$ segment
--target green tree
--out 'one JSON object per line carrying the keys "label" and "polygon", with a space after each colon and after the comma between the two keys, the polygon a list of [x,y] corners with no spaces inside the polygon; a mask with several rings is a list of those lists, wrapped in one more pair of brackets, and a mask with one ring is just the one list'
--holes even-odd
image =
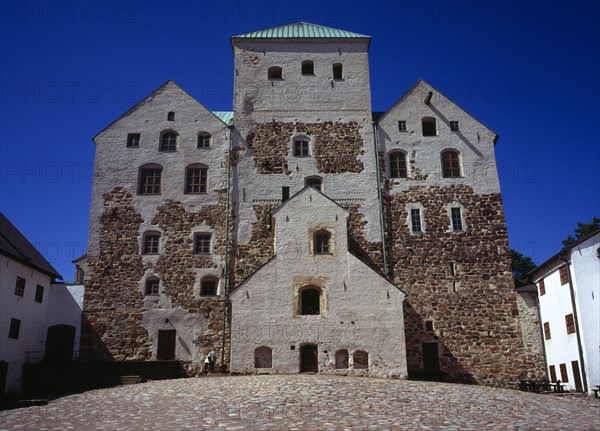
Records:
{"label": "green tree", "polygon": [[519,252],[511,248],[510,250],[511,258],[512,269],[515,285],[516,287],[520,287],[531,283],[531,280],[528,273],[536,267],[536,265],[530,257],[526,256]]}
{"label": "green tree", "polygon": [[592,221],[588,223],[584,223],[578,222],[575,231],[575,237],[569,235],[562,243],[565,248],[568,247],[582,238],[594,232],[600,228],[600,218],[593,217]]}

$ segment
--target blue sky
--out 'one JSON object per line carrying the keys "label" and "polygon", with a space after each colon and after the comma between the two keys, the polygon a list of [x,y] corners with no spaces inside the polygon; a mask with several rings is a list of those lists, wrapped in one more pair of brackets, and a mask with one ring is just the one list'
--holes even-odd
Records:
{"label": "blue sky", "polygon": [[86,251],[94,149],[91,137],[170,77],[211,110],[232,109],[233,61],[229,36],[300,20],[371,35],[370,62],[373,111],[385,111],[421,76],[500,135],[496,150],[511,246],[540,263],[557,252],[578,221],[589,221],[600,214],[600,2],[591,1],[488,1],[369,1],[323,1],[313,2],[296,1],[112,2],[1,2],[0,11],[0,209],[33,242],[68,281],[73,279],[74,267],[70,261]]}

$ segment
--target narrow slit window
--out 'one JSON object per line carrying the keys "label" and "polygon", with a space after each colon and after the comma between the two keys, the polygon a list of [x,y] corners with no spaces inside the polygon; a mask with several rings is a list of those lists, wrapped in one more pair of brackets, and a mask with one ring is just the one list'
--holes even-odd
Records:
{"label": "narrow slit window", "polygon": [[463,225],[461,213],[461,209],[458,207],[452,207],[451,210],[452,227],[453,231],[462,231],[463,229]]}
{"label": "narrow slit window", "polygon": [[415,233],[421,233],[422,231],[421,216],[421,210],[419,209],[411,209],[411,222],[412,232]]}
{"label": "narrow slit window", "polygon": [[341,63],[336,63],[335,65],[334,63],[332,67],[333,71],[333,79],[336,80],[342,80],[343,78],[343,67]]}

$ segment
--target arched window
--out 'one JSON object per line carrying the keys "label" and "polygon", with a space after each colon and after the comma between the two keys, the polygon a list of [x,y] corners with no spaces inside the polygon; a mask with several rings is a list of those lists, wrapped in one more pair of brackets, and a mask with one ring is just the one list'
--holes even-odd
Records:
{"label": "arched window", "polygon": [[321,230],[314,233],[314,254],[331,254],[331,234],[325,230]]}
{"label": "arched window", "polygon": [[282,68],[277,66],[273,66],[268,69],[268,79],[273,80],[278,79],[282,79]]}
{"label": "arched window", "polygon": [[303,136],[299,136],[294,138],[293,142],[294,156],[299,157],[306,157],[310,155],[310,142],[308,138]]}
{"label": "arched window", "polygon": [[202,278],[201,282],[200,291],[200,296],[216,296],[217,294],[218,279],[213,276],[207,276]]}
{"label": "arched window", "polygon": [[368,369],[368,353],[364,351],[360,350],[358,350],[354,352],[353,356],[354,368],[357,369]]}
{"label": "arched window", "polygon": [[177,133],[173,131],[163,131],[160,136],[160,151],[175,151],[177,148]]}
{"label": "arched window", "polygon": [[207,192],[208,176],[207,178],[208,168],[206,165],[200,164],[194,164],[186,167],[185,173],[186,177],[185,186],[185,194],[199,194]]}
{"label": "arched window", "polygon": [[390,178],[407,178],[407,166],[406,153],[399,151],[395,151],[389,154]]}
{"label": "arched window", "polygon": [[145,295],[148,296],[158,296],[159,294],[159,280],[157,277],[153,276],[149,277],[146,281],[145,290]]}
{"label": "arched window", "polygon": [[300,311],[299,309],[301,315],[320,315],[320,307],[321,291],[317,287],[311,286],[305,288],[300,291]]}
{"label": "arched window", "polygon": [[432,117],[426,117],[422,118],[422,132],[423,136],[437,136],[437,126],[436,119]]}
{"label": "arched window", "polygon": [[443,176],[445,178],[456,178],[461,177],[461,172],[460,155],[458,151],[452,150],[445,150],[441,153]]}
{"label": "arched window", "polygon": [[338,369],[346,369],[348,368],[349,358],[348,350],[344,349],[336,351],[335,356],[335,368]]}
{"label": "arched window", "polygon": [[197,144],[197,148],[209,148],[210,146],[211,137],[210,133],[206,132],[200,132],[198,135]]}
{"label": "arched window", "polygon": [[167,119],[167,121],[175,121],[175,113],[171,111],[172,112],[168,112]]}
{"label": "arched window", "polygon": [[323,192],[322,187],[322,178],[320,177],[315,176],[313,177],[307,177],[305,180],[305,186],[311,187],[317,190],[322,193]]}
{"label": "arched window", "polygon": [[149,231],[144,233],[143,240],[143,247],[142,254],[158,254],[159,250],[159,246],[161,234],[157,231]]}
{"label": "arched window", "polygon": [[336,80],[342,80],[343,78],[343,67],[341,63],[336,63],[332,65],[333,73],[333,79]]}
{"label": "arched window", "polygon": [[301,69],[302,75],[314,75],[314,62],[309,60],[307,60],[302,62],[302,67]]}
{"label": "arched window", "polygon": [[162,166],[155,164],[148,164],[142,166],[139,171],[138,186],[138,194],[143,195],[161,194],[161,186]]}
{"label": "arched window", "polygon": [[254,354],[254,360],[255,368],[272,368],[272,349],[266,346],[262,346],[255,349]]}

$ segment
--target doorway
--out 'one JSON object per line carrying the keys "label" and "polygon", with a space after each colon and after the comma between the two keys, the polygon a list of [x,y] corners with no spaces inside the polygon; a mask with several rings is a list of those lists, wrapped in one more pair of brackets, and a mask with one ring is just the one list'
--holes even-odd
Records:
{"label": "doorway", "polygon": [[44,357],[44,361],[68,362],[72,361],[73,357],[76,328],[70,325],[56,325],[48,327],[47,334],[46,347]]}
{"label": "doorway", "polygon": [[423,372],[426,374],[437,374],[440,370],[439,362],[438,343],[422,343],[423,355]]}
{"label": "doorway", "polygon": [[318,353],[316,345],[307,344],[300,347],[300,372],[303,373],[307,372],[318,373]]}
{"label": "doorway", "polygon": [[583,392],[583,388],[582,383],[579,366],[578,361],[572,361],[572,369],[574,377],[575,385],[577,393],[578,392]]}
{"label": "doorway", "polygon": [[158,333],[157,360],[171,360],[175,359],[176,330],[159,330]]}

